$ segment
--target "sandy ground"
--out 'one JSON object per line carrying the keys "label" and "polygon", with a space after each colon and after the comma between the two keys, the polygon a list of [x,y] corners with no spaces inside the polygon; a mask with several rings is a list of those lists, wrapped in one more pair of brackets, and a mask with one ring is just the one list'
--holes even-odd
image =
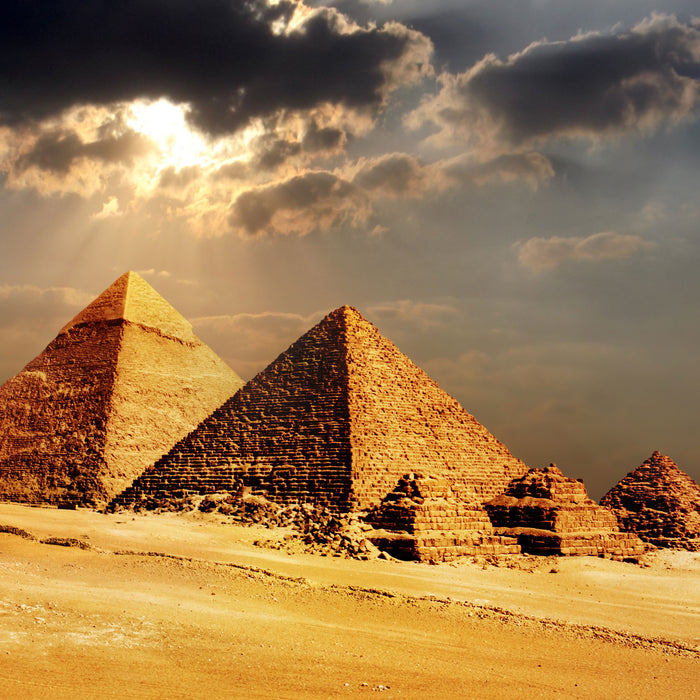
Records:
{"label": "sandy ground", "polygon": [[[352,698],[380,693],[386,698],[619,698],[700,698],[700,554],[665,552],[650,558],[647,568],[592,558],[521,558],[517,568],[482,566],[470,562],[432,566],[386,561],[356,561],[258,548],[252,542],[285,533],[223,524],[214,517],[104,515],[85,510],[64,511],[0,504],[0,529],[20,528],[38,539],[31,540],[6,532],[0,534],[0,696],[10,698],[194,698]],[[40,543],[46,538],[73,538],[89,545],[88,549]]]}

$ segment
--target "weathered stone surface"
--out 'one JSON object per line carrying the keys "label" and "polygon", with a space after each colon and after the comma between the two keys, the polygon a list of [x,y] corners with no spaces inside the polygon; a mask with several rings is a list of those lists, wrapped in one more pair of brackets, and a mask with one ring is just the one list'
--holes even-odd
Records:
{"label": "weathered stone surface", "polygon": [[700,486],[667,456],[655,451],[648,459],[614,486],[601,500],[601,504],[614,512],[624,530],[634,533],[643,540],[660,547],[687,549],[693,551],[700,551]]}
{"label": "weathered stone surface", "polygon": [[393,491],[386,495],[379,506],[371,510],[366,517],[367,522],[386,533],[367,535],[379,548],[400,559],[415,560],[432,563],[447,561],[463,556],[516,554],[521,550],[515,538],[496,535],[485,509],[477,499],[456,498],[447,479],[410,473],[403,476]]}
{"label": "weathered stone surface", "polygon": [[97,504],[112,498],[243,384],[239,377],[193,334],[190,324],[134,272],[124,274],[71,321],[38,357],[0,388],[0,498],[26,502],[63,504],[70,503]]}
{"label": "weathered stone surface", "polygon": [[296,342],[162,458],[114,502],[123,505],[158,494],[165,496],[175,490],[202,493],[233,489],[239,478],[256,492],[281,502],[311,502],[341,510],[363,510],[379,503],[404,473],[422,468],[448,480],[456,492],[475,493],[480,501],[501,492],[512,478],[527,472],[527,467],[393,345],[354,309],[346,306],[331,313]]}
{"label": "weathered stone surface", "polygon": [[527,474],[512,481],[504,493],[484,505],[497,532],[516,537],[524,552],[537,554],[594,555],[618,559],[633,559],[644,553],[646,547],[635,535],[621,532],[614,514],[609,510],[596,504],[588,496],[582,481],[565,477],[555,465],[542,469],[531,469]]}

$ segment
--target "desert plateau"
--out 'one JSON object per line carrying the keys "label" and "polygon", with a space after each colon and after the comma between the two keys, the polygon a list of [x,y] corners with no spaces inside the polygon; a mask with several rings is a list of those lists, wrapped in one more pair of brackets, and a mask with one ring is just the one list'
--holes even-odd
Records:
{"label": "desert plateau", "polygon": [[64,510],[0,503],[0,681],[6,698],[168,697],[331,698],[375,697],[412,698],[594,697],[691,698],[699,693],[700,593],[700,553],[658,550],[638,565],[591,557],[509,557],[500,561],[474,558],[436,565],[384,560],[363,561],[270,547],[270,540],[289,538],[289,529],[235,526],[217,514],[102,514],[86,509]]}

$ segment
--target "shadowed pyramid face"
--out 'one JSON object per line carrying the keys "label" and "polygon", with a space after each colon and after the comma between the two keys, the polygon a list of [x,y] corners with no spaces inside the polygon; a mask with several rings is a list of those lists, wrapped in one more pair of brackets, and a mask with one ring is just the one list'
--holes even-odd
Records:
{"label": "shadowed pyramid face", "polygon": [[601,500],[601,504],[614,512],[624,528],[637,534],[642,539],[658,546],[679,548],[700,551],[700,486],[668,457],[656,451],[643,463],[614,486]]}
{"label": "shadowed pyramid face", "polygon": [[124,487],[242,385],[240,378],[193,334],[190,324],[136,273],[126,272],[61,330],[55,340],[19,374],[0,388],[0,497],[11,500],[58,503],[67,502],[92,503],[105,502]]}
{"label": "shadowed pyramid face", "polygon": [[403,474],[416,470],[445,477],[459,490],[470,492],[483,501],[502,490],[510,479],[527,471],[524,464],[420,370],[355,309],[346,306],[335,310],[297,341],[157,463],[125,494],[122,502],[164,489],[204,491],[205,487],[229,490],[239,479],[279,501],[323,502],[338,509],[365,508],[380,502]]}

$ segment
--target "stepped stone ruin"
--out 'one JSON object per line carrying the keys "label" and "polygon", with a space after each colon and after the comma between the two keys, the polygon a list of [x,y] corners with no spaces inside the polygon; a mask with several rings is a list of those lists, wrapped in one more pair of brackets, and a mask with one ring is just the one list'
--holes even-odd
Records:
{"label": "stepped stone ruin", "polygon": [[458,500],[446,479],[415,474],[407,474],[400,479],[395,489],[384,497],[380,506],[371,510],[365,520],[376,528],[386,531],[386,535],[370,535],[371,541],[381,549],[400,559],[434,563],[452,560],[462,556],[517,554],[521,551],[516,538],[496,535],[484,507],[474,498],[470,501]]}
{"label": "stepped stone ruin", "polygon": [[502,491],[511,479],[526,472],[528,468],[400,351],[354,309],[345,305],[329,314],[160,459],[115,500],[113,506],[128,506],[145,499],[179,497],[185,494],[236,490],[240,480],[255,493],[283,503],[313,503],[339,511],[364,510],[379,504],[403,474],[422,469],[448,481],[459,498],[463,493],[482,502]]}
{"label": "stepped stone ruin", "polygon": [[516,537],[524,552],[534,554],[593,555],[620,560],[634,560],[645,552],[645,545],[633,534],[620,531],[615,515],[608,509],[597,505],[588,497],[584,484],[579,480],[568,478],[554,465],[544,469],[531,469],[527,474],[512,481],[504,493],[484,505],[498,533]]}
{"label": "stepped stone ruin", "polygon": [[614,512],[624,529],[635,534],[645,541],[660,547],[700,551],[700,486],[688,475],[679,469],[669,457],[656,451],[644,463],[625,477],[601,499],[601,504]]}
{"label": "stepped stone ruin", "polygon": [[0,499],[33,503],[97,505],[108,501],[237,390],[244,383],[216,354],[193,334],[191,325],[137,274],[129,271],[116,281],[64,327],[46,349],[0,388]]}

